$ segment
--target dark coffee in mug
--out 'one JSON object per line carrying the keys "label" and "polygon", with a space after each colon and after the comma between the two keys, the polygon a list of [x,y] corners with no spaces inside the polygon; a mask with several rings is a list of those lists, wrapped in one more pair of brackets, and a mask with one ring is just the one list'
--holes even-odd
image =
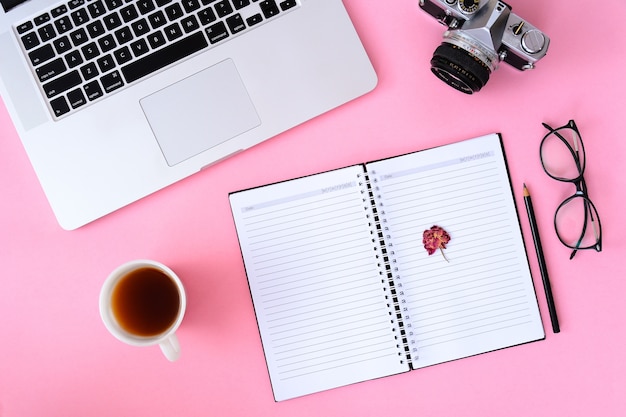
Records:
{"label": "dark coffee in mug", "polygon": [[112,313],[121,328],[134,336],[149,337],[160,334],[168,330],[176,321],[180,308],[181,300],[177,285],[165,272],[153,267],[147,266],[129,272],[118,281],[112,291],[111,302]]}

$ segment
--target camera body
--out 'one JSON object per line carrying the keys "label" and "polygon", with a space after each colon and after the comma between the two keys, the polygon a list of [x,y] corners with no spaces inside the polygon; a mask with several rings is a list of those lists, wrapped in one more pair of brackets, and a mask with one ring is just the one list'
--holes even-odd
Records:
{"label": "camera body", "polygon": [[419,0],[420,7],[448,28],[443,35],[443,43],[435,50],[431,63],[431,70],[440,79],[456,89],[468,94],[479,91],[487,82],[491,73],[497,69],[501,60],[520,70],[527,70],[535,68],[535,63],[546,55],[550,41],[548,36],[526,21],[512,12],[509,5],[499,0]]}

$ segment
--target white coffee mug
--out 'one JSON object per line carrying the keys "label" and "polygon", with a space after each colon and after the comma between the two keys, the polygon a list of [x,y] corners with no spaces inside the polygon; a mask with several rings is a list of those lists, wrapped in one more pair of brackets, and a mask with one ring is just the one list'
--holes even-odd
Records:
{"label": "white coffee mug", "polygon": [[134,260],[121,265],[112,272],[105,281],[101,289],[99,302],[100,314],[107,329],[119,340],[133,346],[149,346],[158,344],[166,358],[171,361],[176,361],[180,355],[180,344],[175,333],[182,321],[186,307],[186,297],[183,285],[177,275],[168,267],[158,262],[150,260]]}

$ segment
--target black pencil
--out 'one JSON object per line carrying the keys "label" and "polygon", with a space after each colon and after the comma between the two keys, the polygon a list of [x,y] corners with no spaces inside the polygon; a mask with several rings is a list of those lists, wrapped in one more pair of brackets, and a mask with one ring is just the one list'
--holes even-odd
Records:
{"label": "black pencil", "polygon": [[530,194],[525,184],[523,185],[523,193],[533,239],[536,251],[542,279],[552,326],[553,332],[555,333],[559,333],[560,329],[554,301],[546,264],[541,243]]}

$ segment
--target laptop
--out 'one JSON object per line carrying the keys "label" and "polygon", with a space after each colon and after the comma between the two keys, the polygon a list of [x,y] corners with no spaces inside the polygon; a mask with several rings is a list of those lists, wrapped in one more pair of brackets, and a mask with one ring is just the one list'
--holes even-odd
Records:
{"label": "laptop", "polygon": [[378,79],[341,0],[63,0],[0,0],[0,93],[60,226],[68,230],[73,230],[372,90]]}

